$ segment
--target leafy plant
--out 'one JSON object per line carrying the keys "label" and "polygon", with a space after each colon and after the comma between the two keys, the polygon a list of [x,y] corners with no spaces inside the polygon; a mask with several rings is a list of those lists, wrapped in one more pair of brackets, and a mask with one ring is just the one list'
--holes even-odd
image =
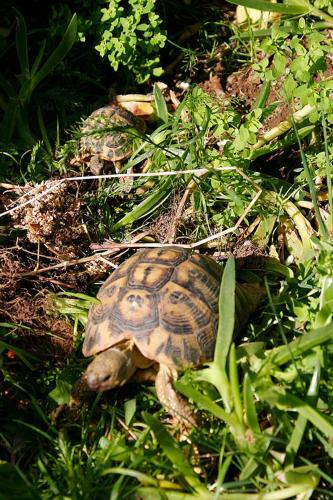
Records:
{"label": "leafy plant", "polygon": [[37,143],[29,124],[34,120],[42,124],[41,114],[38,118],[32,114],[31,109],[29,105],[33,94],[35,90],[40,84],[54,69],[63,59],[71,48],[76,39],[77,27],[77,22],[76,15],[74,14],[61,41],[51,54],[46,61],[42,62],[46,45],[46,41],[44,40],[35,59],[32,64],[29,62],[28,39],[26,23],[20,12],[16,11],[16,49],[20,70],[20,74],[16,81],[11,81],[3,76],[0,77],[0,109],[4,112],[0,124],[0,134],[2,143],[9,144],[15,132],[18,139],[21,143],[21,147],[30,147]]}
{"label": "leafy plant", "polygon": [[162,21],[155,10],[155,0],[130,0],[127,3],[122,0],[111,0],[108,7],[102,9],[102,17],[101,21],[105,28],[100,41],[96,48],[102,57],[107,56],[114,71],[118,70],[119,65],[126,67],[138,83],[142,83],[148,80],[152,76],[160,76],[163,71],[160,66],[160,60],[159,55],[160,49],[164,47],[166,39],[166,35],[160,26]]}

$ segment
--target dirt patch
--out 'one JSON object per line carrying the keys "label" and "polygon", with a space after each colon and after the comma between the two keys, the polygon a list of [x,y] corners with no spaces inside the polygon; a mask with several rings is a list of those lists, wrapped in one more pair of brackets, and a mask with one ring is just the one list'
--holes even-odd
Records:
{"label": "dirt patch", "polygon": [[[243,101],[248,108],[250,109],[260,94],[262,86],[259,76],[256,73],[252,68],[248,66],[230,75],[227,80],[227,90],[228,94]],[[281,82],[276,86],[271,88],[265,105],[266,107],[273,103],[278,102],[279,104],[270,116],[265,120],[261,129],[261,133],[269,130],[288,118],[289,114],[289,107],[280,93],[281,87]]]}
{"label": "dirt patch", "polygon": [[169,202],[168,208],[160,214],[158,218],[151,224],[149,231],[152,235],[154,235],[157,241],[161,243],[168,243],[170,236],[174,229],[174,219],[177,212],[178,206],[182,197],[180,192],[174,194]]}
{"label": "dirt patch", "polygon": [[43,295],[34,293],[35,291],[30,292],[26,289],[21,289],[19,293],[12,299],[8,301],[0,300],[0,315],[4,321],[12,323],[15,331],[15,339],[13,342],[16,346],[35,354],[39,357],[46,358],[51,357],[63,362],[65,356],[71,353],[73,348],[73,332],[71,324],[63,319],[58,317],[51,317],[49,314],[49,300],[47,291]]}
{"label": "dirt patch", "polygon": [[54,316],[50,316],[50,295],[68,288],[78,292],[87,292],[89,284],[95,280],[96,276],[101,277],[112,266],[101,260],[95,260],[90,248],[91,240],[85,223],[86,211],[80,184],[72,181],[60,183],[59,180],[50,180],[37,185],[13,186],[3,194],[1,200],[6,210],[17,207],[10,215],[11,220],[6,227],[6,241],[2,244],[7,246],[0,249],[0,321],[13,325],[3,339],[9,343],[33,353],[42,358],[47,357],[56,358],[61,364],[73,349],[73,329],[71,324],[54,311]]}
{"label": "dirt patch", "polygon": [[78,195],[78,184],[75,182],[70,182],[60,183],[59,180],[48,180],[33,187],[30,184],[20,187],[20,192],[25,191],[18,199],[12,192],[13,197],[7,193],[5,204],[7,208],[11,206],[15,199],[15,205],[22,206],[11,214],[14,227],[18,229],[23,229],[27,231],[27,237],[30,242],[45,245],[51,254],[64,258],[72,258],[77,256],[79,247],[75,242],[80,239],[86,234],[84,225],[82,222],[82,210],[83,202]]}

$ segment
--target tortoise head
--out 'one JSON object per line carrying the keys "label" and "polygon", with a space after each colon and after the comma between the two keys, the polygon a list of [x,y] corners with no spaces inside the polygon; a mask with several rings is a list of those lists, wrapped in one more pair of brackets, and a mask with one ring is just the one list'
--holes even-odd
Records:
{"label": "tortoise head", "polygon": [[116,348],[111,348],[97,355],[87,368],[85,374],[88,385],[92,391],[106,391],[118,386],[123,385],[133,374],[136,368],[132,361],[132,357],[130,352]]}

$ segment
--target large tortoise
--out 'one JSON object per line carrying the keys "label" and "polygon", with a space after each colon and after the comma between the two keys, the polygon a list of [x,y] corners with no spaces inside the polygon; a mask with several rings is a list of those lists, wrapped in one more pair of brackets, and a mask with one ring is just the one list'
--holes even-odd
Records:
{"label": "large tortoise", "polygon": [[213,259],[176,247],[140,250],[118,267],[102,286],[97,296],[101,303],[92,306],[89,312],[87,329],[82,352],[86,356],[96,356],[85,371],[84,378],[93,391],[105,391],[122,385],[134,376],[138,379],[144,380],[157,367],[155,383],[158,398],[171,414],[181,421],[194,424],[191,408],[174,389],[172,383],[176,379],[178,369],[199,366],[213,357],[218,321],[218,300],[222,269]]}
{"label": "large tortoise", "polygon": [[116,163],[129,157],[133,151],[134,134],[130,132],[130,128],[134,129],[142,134],[145,129],[145,124],[143,120],[137,117],[132,113],[119,106],[111,104],[95,110],[84,122],[81,131],[82,135],[79,144],[79,154],[75,161],[89,164],[89,167],[92,173],[99,176],[105,164]]}
{"label": "large tortoise", "polygon": [[[196,424],[190,406],[172,387],[179,370],[189,367],[197,367],[213,359],[217,331],[219,291],[223,268],[211,258],[177,247],[140,250],[119,266],[106,281],[98,292],[99,303],[90,308],[83,352],[84,356],[95,356],[82,377],[83,386],[95,391],[105,391],[124,384],[130,379],[140,381],[154,379],[158,398],[172,416],[181,422]],[[258,305],[264,292],[256,283],[236,284],[236,299],[235,332],[239,332]]]}

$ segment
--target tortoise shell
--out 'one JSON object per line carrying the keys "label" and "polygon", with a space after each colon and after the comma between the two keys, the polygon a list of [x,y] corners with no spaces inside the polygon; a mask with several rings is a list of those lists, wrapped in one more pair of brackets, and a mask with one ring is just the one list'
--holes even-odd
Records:
{"label": "tortoise shell", "polygon": [[133,136],[128,133],[127,127],[132,127],[143,133],[145,128],[144,121],[125,109],[115,105],[108,105],[94,111],[84,122],[81,130],[82,136],[80,140],[79,149],[80,157],[87,161],[93,156],[97,155],[102,160],[110,162],[124,159],[131,155],[133,150]]}
{"label": "tortoise shell", "polygon": [[83,346],[83,355],[88,356],[95,355],[125,340],[132,340],[141,353],[147,358],[156,362],[176,367],[197,366],[213,357],[218,321],[218,302],[222,268],[211,258],[176,247],[154,249],[146,249],[139,251],[119,266],[106,281],[99,291],[97,297],[101,301],[90,308],[86,335]]}

